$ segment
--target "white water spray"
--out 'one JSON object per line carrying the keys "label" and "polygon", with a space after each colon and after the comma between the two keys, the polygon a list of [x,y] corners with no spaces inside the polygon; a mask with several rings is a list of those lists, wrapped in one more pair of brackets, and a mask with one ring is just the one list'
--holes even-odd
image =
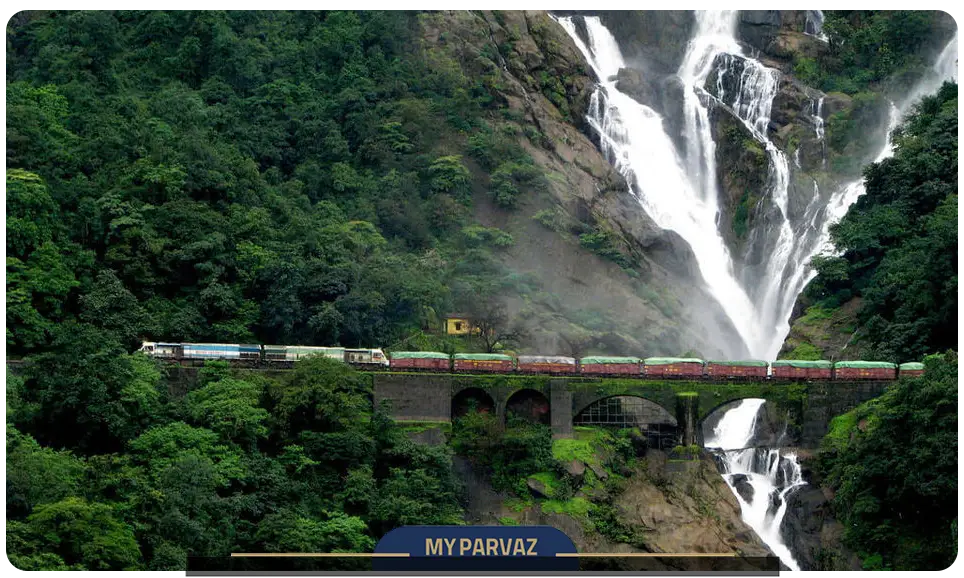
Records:
{"label": "white water spray", "polygon": [[[798,238],[791,226],[789,211],[789,163],[787,157],[768,137],[772,105],[780,83],[780,73],[745,55],[735,36],[739,11],[696,11],[696,29],[678,73],[687,88],[684,105],[690,161],[699,160],[707,176],[706,190],[716,194],[715,146],[708,120],[710,105],[727,106],[765,149],[769,161],[767,194],[779,213],[775,223],[767,225],[762,237],[762,244],[754,248],[766,256],[762,267],[744,271],[742,283],[755,305],[755,322],[748,348],[755,357],[775,358],[782,344],[782,338],[789,330],[788,320],[796,295],[789,299],[785,287],[787,281],[792,281],[794,266],[800,252]],[[715,94],[708,93],[705,86],[708,75],[716,73]],[[700,151],[693,151],[693,143],[700,143]]]}
{"label": "white water spray", "polygon": [[684,164],[664,128],[662,116],[616,89],[615,75],[626,65],[615,39],[596,17],[584,17],[589,42],[581,40],[571,18],[558,18],[601,81],[590,100],[588,123],[599,136],[602,152],[631,185],[634,194],[646,212],[660,227],[678,232],[691,246],[703,277],[711,293],[718,301],[751,351],[751,343],[758,342],[753,305],[734,275],[732,259],[717,229],[717,202],[713,147],[708,118],[704,114],[693,121],[701,125],[697,154],[706,161],[695,167]]}
{"label": "white water spray", "polygon": [[[725,413],[705,444],[706,448],[717,450],[721,456],[724,469],[723,476],[739,502],[743,519],[788,568],[795,570],[801,569],[781,536],[781,525],[786,512],[788,494],[805,483],[802,479],[801,470],[795,454],[789,453],[782,455],[779,449],[754,448],[749,447],[753,440],[759,415],[765,401],[761,399],[746,399]],[[752,487],[752,495],[745,499],[737,489],[737,480]]]}
{"label": "white water spray", "polygon": [[823,31],[824,16],[821,10],[807,10],[804,33],[816,37],[824,42],[828,42],[829,38]]}
{"label": "white water spray", "polygon": [[[933,67],[913,88],[898,107],[892,102],[889,107],[888,123],[885,141],[873,162],[877,163],[893,155],[893,146],[891,134],[901,120],[921,97],[935,93],[943,82],[949,80],[958,81],[958,31],[955,34],[942,51]],[[843,218],[853,203],[866,192],[863,177],[847,184],[831,196],[826,205],[826,211],[817,245],[818,250],[809,255],[807,261],[814,255],[819,254],[835,255],[839,253],[832,245],[829,232],[830,226]],[[800,290],[816,276],[816,272],[807,266],[807,272]]]}

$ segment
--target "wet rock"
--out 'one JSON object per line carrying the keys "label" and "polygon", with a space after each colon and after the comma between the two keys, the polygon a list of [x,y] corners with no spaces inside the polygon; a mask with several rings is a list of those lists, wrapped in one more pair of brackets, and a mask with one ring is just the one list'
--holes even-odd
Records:
{"label": "wet rock", "polygon": [[754,489],[750,483],[748,477],[744,474],[734,474],[730,480],[734,488],[741,497],[748,503],[752,501],[754,493]]}
{"label": "wet rock", "polygon": [[604,480],[608,479],[609,475],[605,468],[598,464],[594,463],[589,463],[588,466],[594,474],[599,480]]}
{"label": "wet rock", "polygon": [[579,484],[581,484],[587,466],[581,461],[577,459],[574,459],[566,465],[564,470]]}
{"label": "wet rock", "polygon": [[534,497],[541,498],[549,498],[551,493],[546,486],[546,485],[537,479],[533,478],[527,478],[527,485]]}
{"label": "wet rock", "polygon": [[685,54],[695,20],[694,14],[690,11],[666,10],[648,11],[601,11],[597,13],[602,21],[615,37],[626,61],[636,68],[659,74],[669,74],[677,71]]}

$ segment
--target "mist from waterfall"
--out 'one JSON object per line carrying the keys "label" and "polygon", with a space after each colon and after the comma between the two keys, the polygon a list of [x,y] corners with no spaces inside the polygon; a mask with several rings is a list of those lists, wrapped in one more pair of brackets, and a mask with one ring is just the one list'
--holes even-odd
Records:
{"label": "mist from waterfall", "polygon": [[[899,106],[891,102],[889,106],[888,123],[885,140],[874,160],[876,164],[893,155],[892,133],[902,119],[922,97],[936,92],[943,83],[948,80],[958,81],[958,31],[952,38],[939,55],[934,66],[918,81]],[[817,254],[833,255],[838,253],[832,244],[829,230],[832,224],[840,221],[846,214],[850,207],[858,198],[866,193],[864,179],[862,177],[843,186],[831,196],[827,202],[819,239],[818,249],[810,257]],[[801,289],[816,276],[816,272],[807,266],[807,273]]]}
{"label": "mist from waterfall", "polygon": [[[704,114],[693,121],[700,126],[700,156],[705,160],[700,166],[686,165],[663,126],[663,119],[657,112],[618,90],[615,75],[626,66],[616,40],[597,17],[584,17],[587,39],[581,39],[571,18],[558,18],[599,78],[599,84],[591,97],[587,121],[599,136],[601,152],[626,179],[640,204],[658,226],[678,233],[691,247],[702,275],[710,292],[719,303],[748,347],[758,339],[752,303],[734,275],[733,260],[717,228],[718,207],[715,180],[715,157],[708,119]],[[721,341],[717,346],[734,356],[746,348]],[[698,82],[697,77],[705,72],[695,71],[692,82]]]}
{"label": "mist from waterfall", "polygon": [[[599,134],[603,153],[628,182],[641,205],[660,227],[677,232],[691,246],[710,293],[720,302],[753,357],[775,359],[790,329],[789,321],[796,299],[815,274],[809,264],[814,255],[828,250],[830,224],[839,220],[863,191],[862,179],[822,194],[816,179],[812,179],[812,196],[803,209],[790,205],[791,162],[769,137],[772,106],[783,75],[746,54],[736,38],[739,11],[697,11],[693,33],[677,73],[683,85],[683,150],[678,150],[664,128],[662,115],[618,90],[615,76],[625,65],[618,43],[597,17],[584,17],[587,39],[581,38],[572,17],[558,18],[601,80],[591,99],[587,122]],[[720,114],[733,114],[766,152],[768,174],[758,210],[762,216],[750,234],[744,255],[731,255],[720,233],[716,148],[710,117],[713,107],[722,107]],[[891,113],[887,139],[877,160],[890,155],[889,133],[912,101],[935,90],[952,72],[956,79],[957,34],[929,75],[915,86],[904,103]],[[807,111],[822,149],[822,165],[827,163],[823,111],[824,96],[814,96]],[[808,34],[822,36],[822,12],[808,11]],[[800,169],[798,150],[793,165]]]}
{"label": "mist from waterfall", "polygon": [[[782,454],[780,449],[751,447],[756,430],[760,413],[766,402],[761,399],[744,399],[726,412],[706,440],[704,445],[718,454],[723,467],[723,476],[740,505],[742,518],[781,561],[785,565],[792,570],[801,570],[782,537],[781,525],[787,510],[787,498],[790,492],[805,484],[797,457],[792,453]],[[751,491],[744,485],[742,493],[737,486],[745,483]],[[751,493],[744,498],[743,493]]]}

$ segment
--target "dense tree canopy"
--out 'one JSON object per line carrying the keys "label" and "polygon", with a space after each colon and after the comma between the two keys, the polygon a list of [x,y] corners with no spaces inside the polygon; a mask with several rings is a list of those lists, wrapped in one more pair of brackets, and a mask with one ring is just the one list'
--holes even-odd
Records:
{"label": "dense tree canopy", "polygon": [[299,369],[275,380],[231,370],[222,362],[201,369],[196,387],[184,397],[169,397],[152,362],[140,354],[128,355],[92,348],[38,359],[22,377],[7,376],[7,551],[13,564],[22,569],[184,570],[187,556],[222,556],[234,551],[333,551],[370,552],[381,535],[403,524],[453,524],[461,522],[460,489],[452,470],[449,449],[415,444],[382,412],[371,413],[371,382],[340,363],[320,358],[299,362]]}
{"label": "dense tree canopy", "polygon": [[[109,331],[129,350],[139,339],[198,341],[296,343],[385,346],[416,331],[452,305],[446,283],[473,270],[479,255],[466,260],[460,229],[471,226],[472,193],[489,186],[496,203],[511,208],[520,192],[542,187],[542,176],[516,142],[503,136],[493,108],[494,89],[486,75],[468,77],[449,55],[421,50],[419,15],[400,12],[119,12],[21,12],[7,27],[7,345],[13,354],[30,354],[53,342],[56,325],[75,319]],[[486,261],[500,245],[472,246]]]}
{"label": "dense tree canopy", "polygon": [[957,356],[952,352],[945,355],[932,355],[925,360],[926,371],[923,377],[902,380],[880,397],[834,420],[821,452],[821,466],[834,493],[834,511],[843,523],[848,544],[860,553],[868,569],[936,570],[949,567],[957,557],[958,465],[957,415],[958,401]]}
{"label": "dense tree canopy", "polygon": [[936,95],[924,98],[893,134],[894,156],[867,167],[865,172],[866,194],[859,199],[839,223],[831,227],[832,242],[842,255],[814,259],[818,275],[808,288],[808,296],[829,306],[838,305],[855,296],[864,298],[858,318],[864,326],[866,338],[881,358],[900,361],[917,360],[926,354],[957,347],[958,171],[958,86],[947,82]]}

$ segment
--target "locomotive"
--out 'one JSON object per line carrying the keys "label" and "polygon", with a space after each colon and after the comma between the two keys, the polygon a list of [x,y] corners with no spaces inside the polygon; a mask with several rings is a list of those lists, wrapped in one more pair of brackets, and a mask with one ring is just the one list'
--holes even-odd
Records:
{"label": "locomotive", "polygon": [[534,375],[625,377],[671,379],[732,380],[866,380],[883,381],[923,375],[923,363],[896,364],[876,361],[776,360],[706,361],[694,358],[589,356],[579,359],[563,356],[521,355],[517,357],[495,353],[459,353],[452,355],[439,352],[393,352],[389,357],[380,349],[354,349],[350,348],[290,345],[211,344],[144,342],[139,350],[151,357],[186,363],[209,360],[225,360],[241,365],[290,367],[295,362],[310,356],[321,356],[362,368],[377,370],[387,369],[407,372],[524,374]]}
{"label": "locomotive", "polygon": [[225,360],[246,365],[291,366],[295,361],[316,355],[358,366],[389,367],[389,360],[381,349],[352,349],[341,347],[333,347],[237,344],[162,343],[158,342],[144,342],[139,350],[151,357],[182,362],[196,360]]}

